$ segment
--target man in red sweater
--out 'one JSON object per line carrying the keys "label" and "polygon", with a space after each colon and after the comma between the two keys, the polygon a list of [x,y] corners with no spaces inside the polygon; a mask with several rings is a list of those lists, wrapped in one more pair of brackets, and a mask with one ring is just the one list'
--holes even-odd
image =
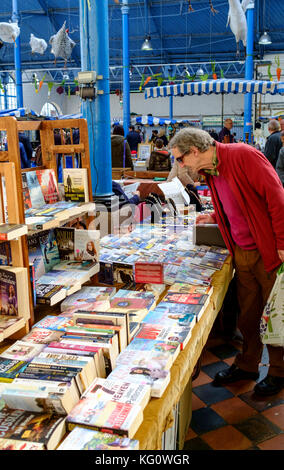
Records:
{"label": "man in red sweater", "polygon": [[[199,215],[196,220],[197,224],[217,223],[227,247],[233,257],[236,273],[239,305],[240,309],[239,328],[243,336],[243,348],[232,366],[216,374],[214,381],[214,385],[222,385],[241,380],[258,380],[258,365],[261,359],[263,347],[260,337],[260,317],[276,278],[276,273],[284,258],[284,189],[276,172],[265,156],[254,148],[245,144],[224,144],[214,141],[207,132],[192,128],[187,128],[180,131],[170,142],[170,147],[175,158],[182,167],[187,165],[192,171],[204,174],[211,191],[213,204],[215,210],[213,214]],[[257,394],[268,395],[278,393],[284,386],[284,348],[268,345],[270,367],[266,378],[259,382],[254,389]]]}

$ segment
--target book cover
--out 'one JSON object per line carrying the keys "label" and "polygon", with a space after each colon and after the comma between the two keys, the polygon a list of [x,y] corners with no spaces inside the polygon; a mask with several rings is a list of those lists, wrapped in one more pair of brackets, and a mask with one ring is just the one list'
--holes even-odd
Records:
{"label": "book cover", "polygon": [[61,331],[65,331],[68,326],[73,326],[74,323],[72,318],[68,318],[63,316],[56,316],[48,315],[34,325],[33,328],[42,328],[52,330]]}
{"label": "book cover", "polygon": [[115,294],[116,290],[114,287],[85,286],[77,292],[67,297],[61,304],[61,311],[65,310],[72,306],[76,306],[81,307],[79,306],[83,304],[87,305],[91,305],[93,302],[110,299]]}
{"label": "book cover", "polygon": [[149,350],[136,350],[128,347],[119,354],[116,360],[116,365],[128,365],[130,364],[134,366],[148,367],[150,366],[154,367],[158,369],[169,369],[172,365],[172,359],[171,355],[166,352],[161,351]]}
{"label": "book cover", "polygon": [[88,186],[88,173],[86,168],[63,168],[63,178],[65,197],[65,201],[87,202],[89,201]]}
{"label": "book cover", "polygon": [[[6,315],[15,316],[19,315],[20,300],[19,296],[19,292],[20,286],[18,283],[18,278],[17,273],[12,271],[7,268],[0,268],[0,309],[1,315]],[[27,286],[22,286],[22,288],[27,288]]]}
{"label": "book cover", "polygon": [[38,344],[30,343],[19,340],[12,345],[3,352],[1,353],[1,357],[3,358],[21,361],[30,361],[36,356],[43,350],[44,346],[43,344]]}
{"label": "book cover", "polygon": [[[102,451],[111,450],[123,450],[127,451],[139,449],[139,441],[111,434],[78,427],[75,427],[68,435],[63,441],[60,445],[57,450],[98,450]],[[0,449],[1,447],[1,441],[0,443]]]}
{"label": "book cover", "polygon": [[133,265],[131,264],[119,262],[113,262],[113,278],[115,283],[120,284],[128,285],[133,283],[135,281],[134,276],[134,272]]}
{"label": "book cover", "polygon": [[23,195],[24,209],[25,211],[31,209],[32,207],[32,203],[28,186],[27,176],[27,173],[22,173],[22,183]]}
{"label": "book cover", "polygon": [[[154,311],[158,311],[162,310],[166,313],[169,313],[175,315],[187,315],[192,314],[196,316],[198,318],[202,313],[204,309],[204,306],[199,304],[184,304],[180,303],[180,304],[172,302],[165,302],[161,301],[158,305]],[[145,319],[147,317],[144,317],[144,321]]]}
{"label": "book cover", "polygon": [[180,343],[180,348],[182,351],[187,344],[191,336],[191,326],[163,325],[144,323],[142,323],[138,331],[135,336],[136,339],[157,340],[163,341],[176,342]]}
{"label": "book cover", "polygon": [[60,228],[56,228],[55,231],[55,235],[59,252],[60,260],[74,260],[74,247],[75,229],[73,228],[64,227]]}
{"label": "book cover", "polygon": [[150,308],[152,303],[152,299],[143,298],[127,297],[113,297],[110,303],[110,311],[124,312],[129,313],[143,310],[147,310],[147,312]]}
{"label": "book cover", "polygon": [[40,244],[39,235],[38,233],[34,233],[36,234],[28,235],[27,239],[28,243],[29,261],[30,264],[34,266],[35,272],[35,278],[36,280],[45,273],[45,269],[44,258],[41,248]]}
{"label": "book cover", "polygon": [[132,404],[109,401],[106,403],[97,402],[91,397],[81,399],[69,414],[66,419],[67,427],[70,430],[77,425],[87,426],[96,429],[102,429],[116,434],[122,436],[132,438],[140,425],[143,418],[141,407]]}
{"label": "book cover", "polygon": [[198,293],[205,295],[211,295],[213,288],[212,286],[201,286],[193,285],[182,283],[175,283],[169,287],[168,293],[192,294],[194,294]]}
{"label": "book cover", "polygon": [[39,241],[42,253],[45,268],[45,272],[50,271],[54,266],[60,262],[60,258],[54,230],[47,230],[39,233]]}
{"label": "book cover", "polygon": [[139,339],[134,337],[134,338],[131,342],[127,347],[128,350],[141,351],[151,351],[155,353],[157,352],[162,353],[168,354],[172,359],[172,363],[180,352],[180,344],[175,341],[167,341],[151,340]]}
{"label": "book cover", "polygon": [[150,393],[151,389],[150,386],[141,384],[136,384],[129,382],[118,381],[114,381],[107,379],[99,378],[95,378],[95,379],[86,391],[84,392],[83,397],[93,397],[97,401],[106,402],[110,400],[123,403],[128,403],[141,406],[142,409],[144,409],[148,402],[150,398]]}
{"label": "book cover", "polygon": [[32,208],[39,208],[44,206],[45,202],[41,187],[38,179],[36,171],[29,171],[31,172],[22,173],[25,175],[26,183],[28,190]]}
{"label": "book cover", "polygon": [[61,285],[48,285],[37,282],[36,285],[36,300],[37,304],[44,304],[49,305],[51,306],[64,299],[66,296],[67,291],[65,287]]}
{"label": "book cover", "polygon": [[0,412],[0,438],[5,439],[10,439],[20,441],[27,441],[37,443],[41,443],[49,450],[54,449],[59,443],[65,433],[65,418],[50,414],[36,413],[20,410],[11,410],[3,408]]}
{"label": "book cover", "polygon": [[8,242],[4,242],[0,244],[0,266],[3,265],[9,265],[11,262],[11,252],[10,243]]}
{"label": "book cover", "polygon": [[28,364],[28,362],[21,360],[6,359],[6,358],[0,356],[0,383],[3,382],[13,382],[13,381],[20,373],[24,371]]}
{"label": "book cover", "polygon": [[119,365],[112,371],[108,377],[108,380],[116,381],[120,380],[133,382],[151,386],[151,396],[156,397],[161,397],[166,388],[169,383],[170,379],[170,371],[162,368],[157,368],[150,364],[146,367],[142,366],[134,366],[132,364],[128,365]]}
{"label": "book cover", "polygon": [[75,260],[80,261],[90,260],[97,263],[99,262],[99,255],[100,247],[99,243],[100,237],[100,232],[97,230],[79,230],[75,229],[75,239],[74,246],[75,256]]}
{"label": "book cover", "polygon": [[156,325],[161,325],[165,326],[165,325],[188,326],[193,327],[196,322],[196,315],[192,313],[181,313],[173,311],[169,311],[165,308],[159,308],[159,305],[155,310],[151,311],[146,315],[142,321],[142,323],[146,323]]}
{"label": "book cover", "polygon": [[163,301],[166,302],[171,302],[185,304],[190,304],[195,305],[197,304],[204,305],[208,299],[208,295],[206,295],[198,293],[186,294],[173,293],[169,293],[164,297]]}
{"label": "book cover", "polygon": [[39,443],[30,442],[13,440],[14,439],[1,439],[0,437],[0,450],[13,451],[19,450],[22,451],[29,450],[27,451],[34,450],[44,450],[44,445]]}
{"label": "book cover", "polygon": [[58,341],[63,334],[64,334],[64,330],[60,331],[48,329],[43,327],[37,327],[37,323],[28,334],[22,338],[22,341],[25,341],[29,343],[41,344],[45,344],[46,345],[52,342],[57,341]]}
{"label": "book cover", "polygon": [[46,204],[51,204],[56,202],[60,199],[58,186],[56,178],[55,171],[52,169],[42,169],[40,170],[36,170],[36,173],[39,184]]}

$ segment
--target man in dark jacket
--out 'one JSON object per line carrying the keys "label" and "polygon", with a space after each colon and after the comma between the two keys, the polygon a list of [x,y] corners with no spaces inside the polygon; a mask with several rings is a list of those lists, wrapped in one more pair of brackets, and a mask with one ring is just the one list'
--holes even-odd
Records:
{"label": "man in dark jacket", "polygon": [[141,138],[138,132],[136,132],[134,126],[130,126],[129,128],[129,132],[126,137],[128,143],[131,151],[133,151],[137,152],[138,148],[138,144],[141,143]]}
{"label": "man in dark jacket", "polygon": [[270,162],[275,169],[276,165],[276,164],[280,150],[282,147],[282,143],[280,135],[280,122],[275,119],[272,120],[268,122],[268,130],[270,134],[267,139],[264,151],[264,154],[266,157]]}
{"label": "man in dark jacket", "polygon": [[159,171],[170,171],[171,169],[171,165],[170,152],[168,152],[163,146],[163,140],[158,138],[155,143],[155,149],[152,151],[150,156],[148,169],[150,170]]}
{"label": "man in dark jacket", "polygon": [[112,164],[112,168],[131,168],[133,171],[133,161],[132,163],[130,148],[128,143],[124,137],[124,128],[120,125],[116,125],[113,130],[113,134],[111,137],[111,148]]}
{"label": "man in dark jacket", "polygon": [[228,143],[232,143],[234,142],[234,138],[232,134],[231,135],[231,130],[233,126],[233,122],[232,119],[227,118],[224,122],[224,126],[220,132],[218,136],[219,143],[220,142]]}

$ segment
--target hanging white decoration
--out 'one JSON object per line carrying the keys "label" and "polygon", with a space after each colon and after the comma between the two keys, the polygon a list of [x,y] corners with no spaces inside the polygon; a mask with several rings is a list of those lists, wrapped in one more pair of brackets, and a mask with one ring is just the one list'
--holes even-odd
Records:
{"label": "hanging white decoration", "polygon": [[29,43],[31,47],[32,53],[38,53],[42,55],[43,55],[47,47],[47,44],[45,40],[40,38],[35,37],[31,32],[30,39],[30,43]]}
{"label": "hanging white decoration", "polygon": [[0,25],[0,39],[4,42],[12,43],[15,42],[20,33],[20,29],[17,23],[11,23],[1,22]]}
{"label": "hanging white decoration", "polygon": [[50,37],[49,43],[50,43],[52,48],[51,51],[54,55],[56,60],[57,56],[58,57],[64,58],[65,64],[71,55],[72,51],[75,46],[75,42],[70,38],[68,34],[68,30],[66,30],[66,20],[63,25],[59,31],[54,35]]}
{"label": "hanging white decoration", "polygon": [[229,9],[227,27],[229,23],[232,33],[234,34],[237,45],[237,54],[239,54],[239,41],[243,42],[244,47],[246,47],[247,35],[247,23],[245,14],[241,4],[239,0],[228,0],[229,4]]}

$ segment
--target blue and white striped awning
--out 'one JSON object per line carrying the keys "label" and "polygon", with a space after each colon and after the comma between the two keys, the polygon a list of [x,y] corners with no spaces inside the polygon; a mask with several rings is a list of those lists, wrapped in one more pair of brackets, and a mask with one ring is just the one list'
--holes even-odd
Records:
{"label": "blue and white striped awning", "polygon": [[268,93],[273,95],[278,94],[284,94],[284,82],[263,81],[247,80],[238,80],[240,79],[233,80],[221,79],[219,80],[211,80],[195,82],[190,82],[168,85],[157,87],[150,87],[145,89],[145,99],[150,98],[155,98],[171,96],[196,95],[207,94],[218,94],[222,93],[227,94],[232,93],[236,94],[255,93],[266,94]]}
{"label": "blue and white striped awning", "polygon": [[4,110],[0,111],[0,117],[10,116],[21,117],[25,116],[27,111],[26,108],[16,108],[14,109]]}

